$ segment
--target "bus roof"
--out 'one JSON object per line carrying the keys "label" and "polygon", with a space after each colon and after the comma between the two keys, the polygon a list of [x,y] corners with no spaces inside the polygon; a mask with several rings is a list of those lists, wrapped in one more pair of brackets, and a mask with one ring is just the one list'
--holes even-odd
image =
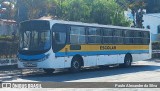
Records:
{"label": "bus roof", "polygon": [[[135,30],[148,31],[150,31],[148,29],[134,28],[128,27],[116,26],[110,25],[106,25],[94,23],[85,23],[81,22],[69,21],[59,20],[55,20],[41,19],[37,19],[37,21],[40,20],[49,21],[52,25],[56,23],[64,24],[68,24],[82,26],[86,26],[99,27],[111,28],[122,29]],[[31,20],[26,20],[29,21]],[[25,21],[24,20],[24,22],[25,22]]]}
{"label": "bus roof", "polygon": [[76,25],[85,26],[90,26],[94,27],[92,26],[96,27],[100,27],[111,28],[124,29],[132,30],[136,30],[149,31],[148,29],[135,28],[127,27],[118,26],[108,25],[99,24],[93,23],[89,23],[77,22],[71,21],[57,20],[49,20],[50,22],[54,24],[55,23],[68,24]]}

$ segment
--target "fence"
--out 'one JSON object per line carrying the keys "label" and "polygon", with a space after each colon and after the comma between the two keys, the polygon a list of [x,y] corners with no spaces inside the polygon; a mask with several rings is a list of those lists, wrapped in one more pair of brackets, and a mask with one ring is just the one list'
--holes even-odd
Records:
{"label": "fence", "polygon": [[10,59],[0,59],[0,66],[15,65],[16,65],[18,60],[16,59],[18,58],[12,58]]}
{"label": "fence", "polygon": [[17,58],[16,57],[18,49],[18,42],[10,41],[0,41],[0,66],[14,65],[17,64]]}

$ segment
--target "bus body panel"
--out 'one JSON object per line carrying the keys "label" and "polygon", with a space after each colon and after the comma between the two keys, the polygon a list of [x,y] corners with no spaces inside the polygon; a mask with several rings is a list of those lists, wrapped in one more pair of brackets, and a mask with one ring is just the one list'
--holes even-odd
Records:
{"label": "bus body panel", "polygon": [[[150,59],[151,57],[151,43],[148,45],[127,45],[123,44],[119,45],[114,44],[110,45],[104,44],[84,44],[78,45],[82,48],[79,50],[71,50],[71,44],[66,44],[66,46],[59,51],[55,53],[53,52],[52,48],[46,53],[45,54],[45,55],[49,54],[49,58],[45,60],[41,61],[18,61],[18,67],[21,68],[43,68],[41,69],[50,68],[54,68],[52,69],[61,68],[70,68],[72,59],[75,55],[79,55],[82,56],[84,64],[84,67],[94,66],[101,65],[120,64],[124,63],[124,60],[127,53],[131,54],[133,61],[133,62],[143,60]],[[77,22],[61,21],[55,20],[51,20],[50,23],[51,30],[53,25],[58,23],[61,24],[76,25],[96,27],[105,27],[121,29],[127,29],[132,31],[133,28],[127,28],[115,26],[111,26],[94,24],[90,24]],[[24,64],[29,62],[31,63],[35,63],[38,65],[35,67],[25,67]],[[147,31],[143,29],[138,29],[137,28],[133,29],[136,30]],[[51,31],[51,35],[52,33],[54,31]]]}
{"label": "bus body panel", "polygon": [[141,61],[152,58],[150,56],[150,54],[145,53],[143,54],[132,54],[133,62]]}

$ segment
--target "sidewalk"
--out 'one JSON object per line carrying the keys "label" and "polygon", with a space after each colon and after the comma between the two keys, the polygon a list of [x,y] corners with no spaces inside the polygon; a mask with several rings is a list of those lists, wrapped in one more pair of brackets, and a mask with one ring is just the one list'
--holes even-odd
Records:
{"label": "sidewalk", "polygon": [[10,65],[6,66],[0,66],[0,82],[5,81],[16,79],[19,78],[17,77],[21,75],[21,70],[17,68],[17,65]]}
{"label": "sidewalk", "polygon": [[155,59],[151,59],[156,62],[160,62],[160,59],[156,58]]}

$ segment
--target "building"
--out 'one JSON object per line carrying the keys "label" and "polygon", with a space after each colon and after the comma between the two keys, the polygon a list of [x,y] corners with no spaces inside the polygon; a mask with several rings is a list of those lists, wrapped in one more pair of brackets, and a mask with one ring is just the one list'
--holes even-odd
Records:
{"label": "building", "polygon": [[17,25],[16,21],[12,20],[1,19],[0,22],[0,36],[3,35],[11,35],[15,32],[17,32]]}
{"label": "building", "polygon": [[147,13],[160,13],[160,0],[146,0],[147,5],[146,6]]}
{"label": "building", "polygon": [[143,25],[147,30],[147,27],[150,28],[152,39],[153,43],[155,41],[160,41],[160,13],[154,13],[150,14],[145,14],[143,17],[144,23],[143,21]]}

